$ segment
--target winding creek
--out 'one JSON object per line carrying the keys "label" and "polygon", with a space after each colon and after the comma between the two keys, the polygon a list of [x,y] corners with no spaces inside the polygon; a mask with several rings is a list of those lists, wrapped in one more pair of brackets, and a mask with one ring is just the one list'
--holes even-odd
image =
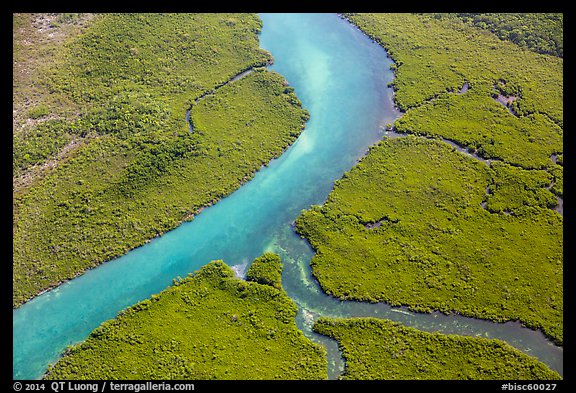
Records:
{"label": "winding creek", "polygon": [[563,349],[552,344],[541,333],[521,327],[519,323],[500,324],[453,315],[413,313],[403,308],[394,308],[382,303],[373,304],[337,300],[324,294],[311,274],[309,263],[313,253],[307,242],[294,233],[292,224],[301,211],[324,201],[336,180],[362,157],[370,146],[383,137],[385,124],[391,123],[400,115],[394,108],[391,89],[386,86],[393,77],[385,51],[350,24],[333,14],[261,14],[264,24],[261,36],[261,46],[273,54],[275,61],[271,68],[285,77],[312,116],[300,137],[280,158],[272,162],[232,195],[205,209],[191,222],[187,222],[151,242],[33,299],[13,312],[13,379],[38,379],[67,346],[83,341],[92,330],[106,320],[115,317],[119,311],[164,289],[178,276],[184,277],[214,259],[223,259],[242,277],[250,261],[265,251],[273,251],[280,254],[284,262],[283,284],[290,296],[298,305],[297,325],[310,338],[326,346],[329,354],[329,378],[336,378],[344,367],[335,341],[313,333],[311,327],[317,316],[372,316],[391,319],[423,330],[497,338],[504,340],[525,352],[535,356],[562,374]]}
{"label": "winding creek", "polygon": [[[194,132],[194,126],[191,117],[191,112],[194,105],[200,103],[198,102],[207,96],[216,94],[217,90],[224,86],[225,86],[238,80],[253,72],[255,67],[264,66],[260,65],[251,67],[250,67],[240,72],[229,79],[229,80],[218,85],[212,89],[203,93],[194,100],[190,107],[186,112],[185,119],[189,126],[189,130],[191,133]],[[264,64],[268,66],[271,64]]]}

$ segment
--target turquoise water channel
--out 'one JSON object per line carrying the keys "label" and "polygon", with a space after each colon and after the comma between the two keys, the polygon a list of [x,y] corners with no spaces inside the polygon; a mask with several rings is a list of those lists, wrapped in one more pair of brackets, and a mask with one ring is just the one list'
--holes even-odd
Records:
{"label": "turquoise water channel", "polygon": [[214,259],[224,259],[241,277],[252,259],[267,251],[275,251],[281,255],[285,264],[283,283],[288,293],[299,305],[297,323],[307,336],[325,345],[329,351],[330,377],[335,378],[342,368],[342,361],[335,342],[310,331],[313,320],[319,316],[372,316],[388,318],[425,330],[500,338],[547,363],[553,369],[562,372],[563,351],[546,340],[542,334],[522,327],[516,323],[499,324],[443,314],[419,314],[381,304],[368,304],[337,300],[324,295],[310,273],[309,263],[313,253],[308,244],[294,233],[292,224],[301,211],[324,201],[337,179],[363,156],[369,147],[383,137],[383,127],[399,116],[393,105],[392,92],[386,85],[394,78],[385,51],[348,23],[334,14],[261,14],[264,23],[260,45],[274,55],[275,63],[271,68],[285,77],[312,116],[304,131],[292,147],[262,170],[250,181],[230,196],[203,211],[192,222],[188,222],[117,259],[104,264],[32,300],[13,311],[13,378],[18,379],[38,379],[68,346],[82,341],[105,320],[115,317],[119,311],[165,289],[178,276],[184,277]]}

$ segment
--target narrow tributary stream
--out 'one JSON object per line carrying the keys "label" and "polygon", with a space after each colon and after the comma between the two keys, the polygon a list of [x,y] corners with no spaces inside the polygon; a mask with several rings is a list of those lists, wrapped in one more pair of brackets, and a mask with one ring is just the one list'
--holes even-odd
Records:
{"label": "narrow tributary stream", "polygon": [[343,367],[335,341],[312,333],[311,324],[320,315],[341,317],[356,316],[371,316],[387,318],[424,330],[499,338],[538,358],[561,373],[563,350],[549,342],[541,333],[524,328],[517,323],[500,324],[453,315],[412,313],[402,308],[393,308],[383,303],[371,304],[338,300],[325,295],[311,275],[309,263],[313,253],[307,242],[294,233],[292,224],[302,210],[325,201],[335,182],[364,155],[369,147],[382,138],[385,124],[392,123],[400,115],[394,108],[391,89],[386,86],[394,78],[385,51],[350,24],[333,14],[261,14],[264,24],[260,45],[271,52],[275,59],[272,69],[282,74],[293,87],[311,116],[306,128],[295,143],[278,159],[272,162],[232,195],[205,209],[192,222],[188,222],[115,260],[111,261],[35,298],[13,311],[13,378],[18,379],[40,379],[46,369],[68,346],[82,341],[105,320],[115,317],[120,310],[163,290],[178,276],[184,277],[212,260],[223,258],[241,277],[249,262],[266,251],[278,251],[284,262],[283,285],[299,307],[297,323],[307,336],[328,346],[331,378],[335,378]]}

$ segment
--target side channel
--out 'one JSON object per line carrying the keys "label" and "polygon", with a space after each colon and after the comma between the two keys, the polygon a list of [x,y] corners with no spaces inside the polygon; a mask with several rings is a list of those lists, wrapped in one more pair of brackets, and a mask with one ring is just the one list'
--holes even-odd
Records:
{"label": "side channel", "polygon": [[433,314],[417,314],[380,304],[341,302],[325,295],[310,274],[309,263],[313,253],[306,242],[294,234],[291,224],[303,210],[325,201],[334,183],[362,157],[370,146],[383,137],[384,124],[392,123],[400,114],[394,109],[391,89],[386,86],[394,78],[385,51],[355,28],[334,14],[261,14],[264,23],[260,45],[274,54],[275,62],[271,68],[284,76],[310,113],[311,118],[302,134],[286,153],[263,169],[250,181],[230,196],[203,211],[195,219],[138,248],[30,301],[13,312],[13,379],[40,379],[47,368],[68,346],[82,341],[105,320],[115,317],[119,311],[165,289],[178,276],[183,277],[215,259],[222,259],[242,275],[251,260],[269,250],[279,252],[285,263],[283,282],[289,294],[299,305],[298,325],[310,337],[327,345],[332,360],[330,374],[333,379],[342,367],[335,342],[310,332],[311,322],[319,316],[373,316],[389,318],[420,329],[500,338],[533,355],[561,373],[562,349],[552,345],[540,334],[513,324],[498,324],[466,318]]}

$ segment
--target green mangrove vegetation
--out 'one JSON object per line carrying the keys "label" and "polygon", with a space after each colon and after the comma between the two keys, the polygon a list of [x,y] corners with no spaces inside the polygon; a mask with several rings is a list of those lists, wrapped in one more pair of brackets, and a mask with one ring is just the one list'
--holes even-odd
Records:
{"label": "green mangrove vegetation", "polygon": [[410,111],[395,123],[396,131],[444,138],[454,141],[485,158],[495,158],[528,169],[539,169],[556,167],[549,156],[562,150],[562,129],[544,115],[536,113],[518,118],[510,114],[504,106],[494,101],[487,92],[480,92],[473,88],[463,95],[447,94]]}
{"label": "green mangrove vegetation", "polygon": [[46,74],[50,68],[59,68],[62,64],[62,58],[66,43],[87,29],[95,19],[93,14],[43,14],[25,13],[23,14],[13,14],[13,130],[15,137],[21,131],[28,130],[38,122],[72,115],[78,109],[73,102],[65,97],[52,93],[46,82]]}
{"label": "green mangrove vegetation", "polygon": [[456,14],[437,14],[439,18],[446,17],[456,17],[479,28],[488,30],[496,34],[499,38],[511,41],[520,46],[525,47],[539,53],[563,57],[563,13],[458,13]]}
{"label": "green mangrove vegetation", "polygon": [[[309,115],[280,75],[257,67],[271,62],[271,55],[258,47],[258,37],[262,22],[254,14],[105,14],[95,16],[81,34],[73,35],[58,47],[59,56],[37,69],[40,76],[36,80],[51,99],[40,99],[37,107],[30,108],[33,116],[44,120],[33,122],[14,132],[14,179],[30,179],[25,187],[14,186],[13,305],[17,306],[42,291],[122,254],[171,229],[237,188],[270,160],[280,155],[298,137]],[[221,85],[214,94],[209,94],[193,106],[191,116],[196,129],[191,134],[185,116],[195,99]],[[75,113],[68,113],[52,102],[69,102]],[[249,68],[255,71],[229,84],[232,77]],[[34,171],[42,166],[50,169],[41,176],[34,176]],[[15,17],[15,26],[32,22]],[[22,46],[15,52],[23,57],[28,47]],[[52,118],[52,109],[60,115]]]}
{"label": "green mangrove vegetation", "polygon": [[[52,56],[44,66],[37,66],[37,74],[30,82],[47,93],[48,98],[40,99],[38,105],[51,111],[60,108],[54,103],[65,102],[76,107],[78,121],[58,130],[63,134],[84,136],[92,131],[101,134],[116,133],[120,128],[130,135],[142,130],[145,125],[168,134],[182,130],[185,123],[184,114],[193,100],[203,92],[230,79],[234,75],[247,68],[266,64],[272,56],[259,48],[257,35],[262,23],[254,14],[105,14],[96,16],[89,27],[58,47],[57,56]],[[23,159],[15,148],[14,173],[31,165],[42,163],[42,160]],[[33,134],[39,150],[46,156],[53,152],[40,148],[52,140],[38,132]],[[15,58],[34,56],[36,52],[30,53],[29,45],[19,44],[15,51]],[[16,15],[17,26],[36,22]],[[154,117],[160,112],[166,111],[165,119]],[[145,101],[152,101],[156,106],[147,106]],[[142,119],[142,108],[149,118]],[[27,34],[20,40],[25,42],[31,34]],[[36,106],[30,111],[39,111]],[[143,106],[139,111],[134,107]],[[62,28],[51,28],[57,31]]]}
{"label": "green mangrove vegetation", "polygon": [[214,261],[164,291],[125,310],[116,319],[105,322],[91,334],[86,341],[69,349],[48,371],[45,379],[153,379],[327,379],[326,351],[323,347],[310,341],[297,328],[294,320],[297,308],[281,287],[259,283],[270,279],[269,271],[277,271],[279,259],[276,255],[267,254],[255,260],[248,273],[252,281],[245,281],[234,276],[234,272],[223,261]]}
{"label": "green mangrove vegetation", "polygon": [[[313,272],[326,292],[340,298],[367,301],[383,301],[421,311],[437,310],[499,321],[517,320],[534,329],[540,329],[557,343],[563,343],[563,217],[552,209],[559,203],[553,195],[562,196],[562,124],[562,59],[529,51],[499,39],[490,33],[465,24],[456,18],[436,18],[432,15],[396,14],[346,14],[347,18],[384,46],[395,61],[395,101],[405,113],[392,127],[399,132],[452,140],[485,157],[495,159],[488,165],[461,153],[444,142],[414,136],[384,140],[336,184],[326,203],[304,212],[296,222],[298,232],[309,240],[316,253],[311,263]],[[515,96],[513,113],[494,99],[493,95]],[[461,89],[467,82],[469,89]]]}
{"label": "green mangrove vegetation", "polygon": [[[523,49],[512,43],[500,40],[490,32],[474,28],[452,18],[436,19],[431,15],[397,14],[347,14],[348,19],[382,45],[393,59],[396,77],[393,83],[396,103],[403,110],[418,107],[415,111],[408,112],[400,119],[404,122],[424,110],[436,102],[431,99],[442,97],[450,102],[436,105],[438,111],[453,103],[449,98],[467,82],[471,86],[467,93],[461,95],[460,100],[476,102],[476,113],[468,112],[463,113],[456,107],[452,112],[465,122],[472,113],[474,119],[484,113],[486,122],[499,125],[501,120],[492,113],[502,107],[500,103],[487,101],[502,79],[507,93],[515,92],[520,97],[514,104],[515,111],[523,118],[535,113],[541,114],[557,125],[562,127],[563,99],[563,60],[557,57],[539,54]],[[456,132],[453,127],[441,127],[442,121],[437,121],[437,132]],[[442,135],[446,138],[459,141],[449,135]],[[462,106],[473,107],[462,102]],[[507,111],[501,113],[510,116]],[[518,138],[511,134],[509,138]]]}
{"label": "green mangrove vegetation", "polygon": [[296,222],[298,232],[307,238],[316,252],[311,262],[313,272],[326,292],[339,298],[366,301],[386,301],[393,305],[406,305],[417,311],[439,310],[498,321],[519,320],[527,326],[540,329],[558,342],[562,342],[563,274],[562,217],[556,212],[547,208],[554,196],[546,188],[547,172],[540,172],[517,178],[515,172],[524,170],[504,164],[494,169],[475,159],[463,154],[445,142],[409,136],[385,140],[370,150],[367,156],[339,181],[323,206],[316,206],[302,214]]}
{"label": "green mangrove vegetation", "polygon": [[489,195],[487,200],[486,209],[490,211],[499,213],[505,212],[517,215],[523,214],[522,210],[525,209],[527,214],[533,214],[532,207],[547,208],[554,208],[557,204],[557,200],[548,188],[555,177],[546,171],[538,170],[527,171],[501,162],[494,162],[490,165],[494,172],[494,179],[488,190]]}
{"label": "green mangrove vegetation", "polygon": [[[390,127],[404,137],[385,138],[336,183],[324,206],[313,206],[296,220],[296,231],[313,246],[312,271],[326,294],[344,299],[402,305],[419,312],[440,311],[501,322],[518,321],[563,345],[563,216],[554,210],[563,194],[563,63],[562,14],[344,14],[346,18],[383,46],[393,59],[395,103],[405,113]],[[310,116],[282,76],[263,68],[273,58],[257,44],[262,22],[255,14],[14,14],[13,191],[13,306],[145,243],[170,230],[232,192],[295,141]],[[69,349],[44,375],[48,379],[327,379],[327,350],[307,339],[295,324],[297,308],[282,287],[282,262],[277,254],[267,253],[254,260],[242,281],[222,260],[212,262],[167,289],[127,309],[92,332],[87,340]],[[370,318],[318,319],[313,330],[337,340],[346,360],[345,379],[561,379],[558,374],[533,358],[497,340],[424,332],[389,321]],[[440,140],[449,140],[490,161],[480,161]]]}
{"label": "green mangrove vegetation", "polygon": [[461,380],[465,379],[484,380],[561,380],[559,375],[534,358],[523,353],[500,340],[425,332],[390,321],[370,318],[333,319],[321,318],[315,322],[314,330],[337,340],[346,361],[346,367],[341,379],[420,380]]}
{"label": "green mangrove vegetation", "polygon": [[260,257],[255,259],[250,266],[246,274],[247,280],[257,282],[261,284],[268,285],[278,289],[282,289],[281,274],[282,274],[283,266],[280,258],[277,254],[271,253],[266,253]]}

